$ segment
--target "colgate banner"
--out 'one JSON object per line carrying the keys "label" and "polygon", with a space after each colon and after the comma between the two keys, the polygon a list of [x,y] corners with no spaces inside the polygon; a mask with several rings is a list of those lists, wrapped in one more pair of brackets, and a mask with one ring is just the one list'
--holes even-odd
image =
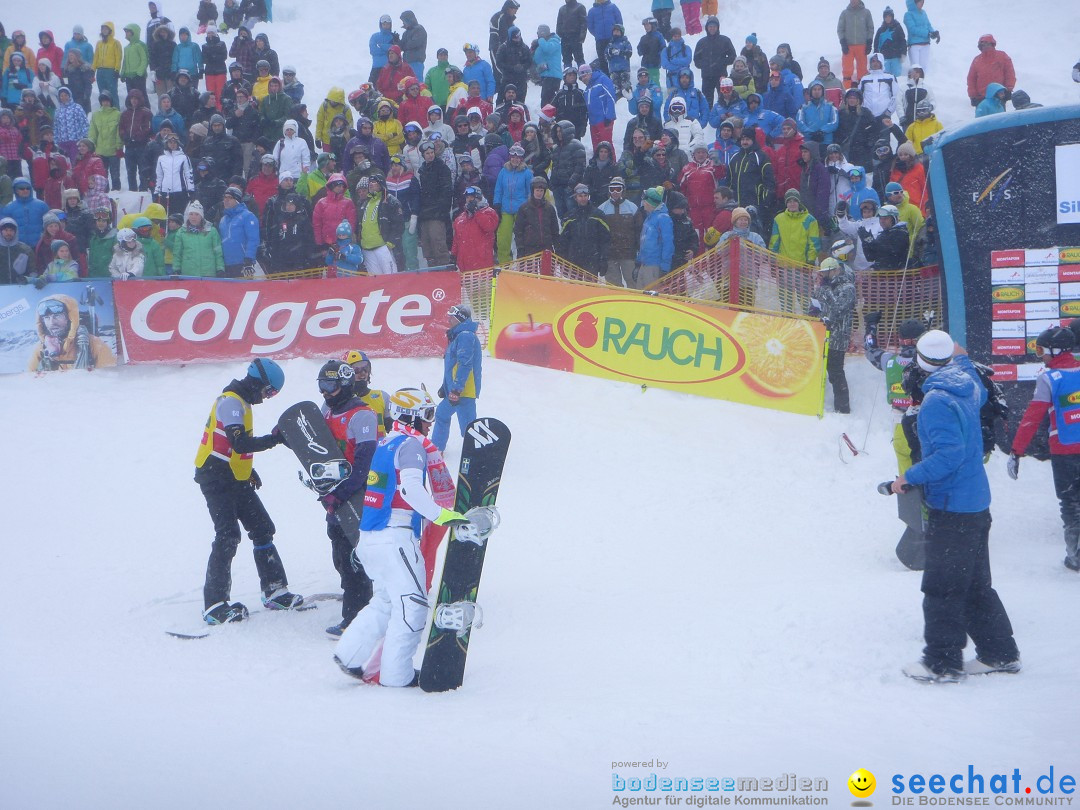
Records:
{"label": "colgate banner", "polygon": [[444,325],[447,308],[461,301],[460,278],[454,271],[351,278],[249,282],[231,282],[207,280],[165,281],[129,281],[112,285],[125,353],[129,362],[190,362],[237,360],[257,356],[291,357],[332,355],[357,347],[376,357],[440,356],[445,348]]}

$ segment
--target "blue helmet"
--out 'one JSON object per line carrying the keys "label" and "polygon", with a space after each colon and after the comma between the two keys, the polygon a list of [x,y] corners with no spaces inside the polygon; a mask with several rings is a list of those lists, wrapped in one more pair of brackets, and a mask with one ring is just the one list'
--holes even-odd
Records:
{"label": "blue helmet", "polygon": [[338,226],[336,230],[336,238],[348,240],[352,238],[353,232],[348,220],[343,220]]}
{"label": "blue helmet", "polygon": [[273,397],[282,389],[285,381],[285,375],[283,369],[273,360],[261,358],[257,358],[248,366],[247,377],[260,383],[264,400]]}

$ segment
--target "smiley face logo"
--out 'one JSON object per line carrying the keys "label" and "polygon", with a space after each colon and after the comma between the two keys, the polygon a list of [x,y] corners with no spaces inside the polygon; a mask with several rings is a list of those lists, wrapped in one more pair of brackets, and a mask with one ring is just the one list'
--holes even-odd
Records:
{"label": "smiley face logo", "polygon": [[866,798],[873,794],[876,788],[876,781],[874,775],[869,771],[863,768],[861,768],[850,775],[848,782],[848,787],[852,795],[858,798]]}

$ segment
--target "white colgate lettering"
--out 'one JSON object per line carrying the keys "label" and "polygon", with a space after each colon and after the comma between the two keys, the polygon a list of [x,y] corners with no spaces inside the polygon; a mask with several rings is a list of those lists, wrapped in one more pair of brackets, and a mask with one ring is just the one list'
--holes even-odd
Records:
{"label": "white colgate lettering", "polygon": [[393,299],[382,289],[373,290],[358,301],[345,298],[330,298],[313,301],[274,302],[259,309],[260,290],[247,290],[233,312],[225,304],[214,301],[198,301],[182,311],[174,324],[164,324],[160,313],[155,318],[155,307],[174,298],[184,301],[190,298],[191,290],[176,288],[150,293],[132,308],[130,327],[134,335],[146,341],[163,342],[178,338],[195,343],[211,341],[224,336],[232,343],[254,338],[247,350],[257,354],[269,354],[285,350],[295,343],[302,330],[311,338],[325,338],[352,334],[378,335],[386,328],[400,336],[420,334],[432,313],[432,303],[425,294],[412,294]]}

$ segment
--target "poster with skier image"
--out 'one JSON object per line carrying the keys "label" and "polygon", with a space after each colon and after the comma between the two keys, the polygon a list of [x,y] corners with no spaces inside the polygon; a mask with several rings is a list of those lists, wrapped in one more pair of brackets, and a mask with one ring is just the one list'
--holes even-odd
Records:
{"label": "poster with skier image", "polygon": [[116,324],[111,281],[102,279],[91,281],[53,283],[38,289],[30,285],[7,285],[0,287],[0,373],[35,372],[109,367],[117,364]]}

